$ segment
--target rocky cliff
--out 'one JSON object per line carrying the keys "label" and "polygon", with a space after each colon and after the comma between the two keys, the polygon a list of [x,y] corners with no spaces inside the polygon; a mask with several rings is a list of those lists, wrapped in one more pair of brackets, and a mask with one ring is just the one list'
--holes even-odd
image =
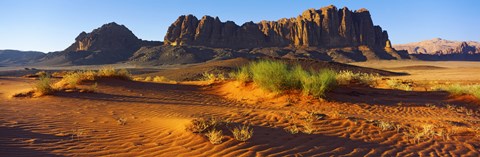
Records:
{"label": "rocky cliff", "polygon": [[111,23],[105,24],[89,33],[81,32],[75,39],[74,43],[63,51],[55,52],[47,54],[44,58],[42,58],[38,64],[49,65],[73,65],[96,64],[106,64],[115,63],[128,60],[133,54],[135,52],[143,46],[155,46],[162,45],[162,42],[144,41],[138,38],[125,26],[113,22]]}
{"label": "rocky cliff", "polygon": [[170,26],[163,42],[167,45],[191,45],[225,48],[248,48],[271,47],[307,47],[330,48],[355,47],[362,45],[375,50],[382,50],[387,47],[391,48],[389,43],[388,34],[379,26],[374,25],[368,10],[362,9],[352,11],[347,8],[338,9],[334,6],[328,6],[318,10],[312,9],[306,10],[302,14],[295,18],[286,18],[275,21],[262,21],[258,23],[248,22],[240,26],[231,21],[223,22],[217,17],[215,18],[208,16],[198,19],[194,15],[181,16]]}

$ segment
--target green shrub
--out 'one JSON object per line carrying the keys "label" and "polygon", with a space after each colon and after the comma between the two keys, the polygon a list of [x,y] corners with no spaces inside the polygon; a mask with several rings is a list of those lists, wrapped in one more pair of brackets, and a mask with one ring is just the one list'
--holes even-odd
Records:
{"label": "green shrub", "polygon": [[480,85],[467,85],[453,84],[451,85],[445,86],[438,88],[441,90],[447,91],[453,95],[462,95],[467,94],[472,95],[479,99],[480,99]]}
{"label": "green shrub", "polygon": [[248,82],[252,80],[252,74],[251,74],[248,66],[244,66],[242,67],[237,71],[232,73],[231,76],[233,78],[241,82]]}
{"label": "green shrub", "polygon": [[305,70],[299,65],[293,66],[289,66],[285,63],[280,61],[263,60],[263,61],[254,62],[250,64],[239,69],[237,72],[233,73],[233,77],[239,81],[243,82],[247,82],[251,80],[257,85],[261,88],[269,91],[276,92],[280,92],[286,90],[301,90],[307,95],[311,94],[315,97],[320,97],[324,96],[326,91],[330,90],[336,83],[336,72],[329,70],[322,70],[319,72],[309,72]]}
{"label": "green shrub", "polygon": [[272,61],[266,60],[264,61],[256,62],[250,65],[250,69],[252,74],[252,80],[263,89],[268,90],[274,92],[279,92],[288,88],[287,86],[290,78],[290,72],[287,65],[284,63],[277,61]]}
{"label": "green shrub", "polygon": [[46,75],[40,77],[38,82],[35,83],[35,88],[36,92],[39,96],[43,95],[47,95],[50,94],[54,92],[54,90],[52,86],[52,82],[50,76]]}
{"label": "green shrub", "polygon": [[303,79],[302,80],[302,87],[304,94],[310,94],[315,97],[322,97],[325,95],[326,91],[330,90],[336,83],[336,74],[334,71],[330,70],[322,70],[321,72],[313,74]]}

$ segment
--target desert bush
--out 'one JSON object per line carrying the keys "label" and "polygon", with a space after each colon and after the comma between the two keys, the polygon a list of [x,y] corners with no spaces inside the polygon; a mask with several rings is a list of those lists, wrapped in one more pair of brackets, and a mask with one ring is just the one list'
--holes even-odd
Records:
{"label": "desert bush", "polygon": [[111,77],[116,75],[116,70],[112,67],[104,67],[100,69],[99,70],[97,74],[99,77]]}
{"label": "desert bush", "polygon": [[312,122],[307,122],[303,124],[303,128],[302,132],[306,134],[312,134],[315,130],[315,129]]}
{"label": "desert bush", "polygon": [[192,119],[191,123],[188,126],[187,124],[186,130],[195,133],[201,133],[212,127],[214,127],[221,123],[221,120],[216,118],[195,118],[197,119]]}
{"label": "desert bush", "polygon": [[70,88],[76,88],[77,85],[81,82],[83,77],[82,76],[83,73],[77,72],[70,72],[66,74],[65,74],[60,82],[64,83],[64,85],[68,86]]}
{"label": "desert bush", "polygon": [[222,81],[226,79],[225,75],[222,73],[216,74],[205,72],[203,73],[202,74],[202,79],[200,80],[212,82],[218,81]]}
{"label": "desert bush", "polygon": [[223,139],[223,135],[222,130],[219,130],[213,129],[211,130],[204,135],[209,139],[209,141],[213,144],[221,144]]}
{"label": "desert bush", "polygon": [[149,82],[153,81],[153,78],[150,76],[146,76],[148,77],[145,77],[144,81]]}
{"label": "desert bush", "polygon": [[130,72],[126,69],[123,69],[117,70],[112,67],[102,67],[97,73],[97,78],[118,78],[127,80],[131,80],[131,76]]}
{"label": "desert bush", "polygon": [[402,80],[391,79],[386,81],[387,84],[390,88],[395,89],[407,91],[411,91],[414,89],[408,84],[406,84],[401,81]]}
{"label": "desert bush", "polygon": [[320,97],[324,96],[325,92],[331,89],[336,83],[336,73],[331,70],[322,70],[318,72],[314,71],[307,71],[303,69],[300,65],[294,66],[288,66],[287,64],[280,61],[274,61],[265,60],[261,61],[255,62],[241,68],[236,72],[232,75],[239,81],[244,82],[252,81],[261,88],[270,91],[278,93],[287,90],[301,90],[304,94],[308,95],[312,95],[315,97]]}
{"label": "desert bush", "polygon": [[239,127],[241,126],[236,127],[232,130],[230,131],[232,132],[235,139],[239,141],[243,141],[244,142],[251,138],[253,134],[253,128],[248,127],[250,126],[243,125],[243,126]]}
{"label": "desert bush", "polygon": [[355,73],[351,71],[345,70],[347,71],[341,71],[336,75],[336,79],[338,83],[338,84],[343,85],[357,84],[362,85],[372,86],[372,87],[377,85],[377,81],[379,78],[378,74],[359,73]]}
{"label": "desert bush", "polygon": [[252,77],[251,79],[252,74],[251,74],[248,66],[244,66],[242,67],[237,71],[230,74],[232,78],[233,78],[241,82],[247,82],[251,81]]}
{"label": "desert bush", "polygon": [[336,82],[335,77],[336,73],[334,71],[330,70],[323,70],[318,73],[309,75],[309,76],[304,77],[301,81],[302,87],[303,92],[306,94],[310,94],[315,97],[322,97],[325,95],[326,91],[330,90],[335,84]]}
{"label": "desert bush", "polygon": [[297,125],[293,125],[287,128],[285,128],[285,132],[286,131],[291,134],[295,134],[299,133],[299,127],[298,129]]}
{"label": "desert bush", "polygon": [[464,95],[466,94],[475,96],[475,97],[480,99],[480,85],[469,85],[451,84],[453,85],[448,85],[439,87],[438,90],[441,90],[446,91],[452,94],[453,95]]}
{"label": "desert bush", "polygon": [[43,76],[38,79],[40,80],[35,83],[35,90],[37,95],[38,93],[38,96],[46,95],[50,94],[54,92],[54,88],[52,86],[52,82],[50,76],[46,75]]}
{"label": "desert bush", "polygon": [[87,70],[79,72],[81,76],[81,80],[91,80],[91,81],[95,80],[96,76],[97,76],[97,72],[90,70]]}
{"label": "desert bush", "polygon": [[153,82],[169,82],[170,80],[163,76],[156,76],[153,78]]}
{"label": "desert bush", "polygon": [[383,121],[379,121],[377,125],[378,125],[379,129],[380,127],[382,131],[385,131],[394,129],[396,126],[392,123]]}
{"label": "desert bush", "polygon": [[288,82],[290,78],[290,72],[288,68],[287,64],[281,62],[265,60],[265,61],[256,62],[250,65],[250,69],[252,74],[252,80],[258,85],[262,88],[273,92],[279,92],[288,88],[286,85],[290,84]]}

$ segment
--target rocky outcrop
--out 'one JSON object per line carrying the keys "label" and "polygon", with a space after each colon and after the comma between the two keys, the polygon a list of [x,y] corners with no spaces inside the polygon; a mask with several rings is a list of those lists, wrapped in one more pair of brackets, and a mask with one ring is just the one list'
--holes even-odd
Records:
{"label": "rocky outcrop", "polygon": [[352,11],[347,8],[338,9],[334,6],[328,6],[318,10],[312,9],[306,10],[302,14],[295,18],[286,18],[275,21],[262,21],[258,23],[248,22],[240,26],[231,21],[221,22],[218,17],[214,18],[209,16],[205,16],[199,19],[192,15],[180,16],[169,28],[165,37],[164,43],[167,45],[186,45],[203,46],[223,48],[236,48],[283,47],[307,47],[330,48],[355,47],[362,45],[375,50],[382,50],[389,44],[388,35],[381,27],[374,25],[368,10],[362,9]]}
{"label": "rocky outcrop", "polygon": [[480,54],[480,42],[468,41],[455,41],[447,40],[439,38],[434,38],[434,39],[411,43],[405,44],[394,45],[394,48],[398,50],[406,50],[410,54],[423,54],[438,55],[461,54]]}
{"label": "rocky outcrop", "polygon": [[135,52],[143,46],[156,46],[163,45],[163,42],[153,41],[144,41],[138,38],[125,26],[113,22],[111,23],[105,24],[89,33],[81,32],[75,39],[74,43],[63,51],[48,53],[44,58],[40,59],[38,64],[43,65],[74,65],[97,64],[107,64],[127,61],[133,54]]}
{"label": "rocky outcrop", "polygon": [[136,37],[128,28],[123,25],[119,25],[113,22],[104,25],[94,30],[90,33],[82,32],[75,38],[75,43],[74,43],[64,51],[94,51],[109,52],[123,54],[132,53],[141,47],[141,40]]}

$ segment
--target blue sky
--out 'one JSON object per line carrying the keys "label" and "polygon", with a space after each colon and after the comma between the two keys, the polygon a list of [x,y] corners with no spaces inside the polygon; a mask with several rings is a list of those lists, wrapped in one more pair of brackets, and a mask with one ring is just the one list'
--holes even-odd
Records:
{"label": "blue sky", "polygon": [[471,40],[476,41],[480,40],[479,0],[340,0],[240,0],[236,1],[230,0],[172,0],[168,1],[158,0],[0,0],[0,49],[37,50],[46,52],[63,50],[74,42],[74,38],[82,31],[89,32],[105,23],[114,22],[125,25],[136,34],[139,38],[147,40],[163,40],[165,34],[168,27],[179,15],[192,14],[200,18],[204,15],[218,16],[223,21],[230,20],[240,24],[250,21],[275,20],[285,17],[295,17],[308,8],[319,8],[332,4],[340,8],[345,6],[352,10],[367,8],[371,12],[374,24],[379,25],[389,32],[390,38],[393,44],[407,43],[439,37],[451,40]]}

